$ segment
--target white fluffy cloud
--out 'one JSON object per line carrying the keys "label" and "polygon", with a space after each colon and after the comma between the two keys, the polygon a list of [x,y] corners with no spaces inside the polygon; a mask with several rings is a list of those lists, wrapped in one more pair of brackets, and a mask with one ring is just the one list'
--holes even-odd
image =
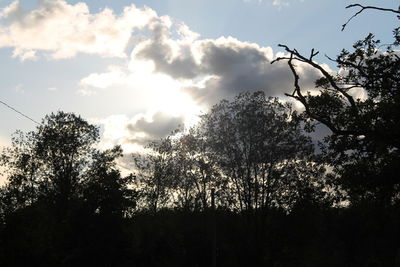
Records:
{"label": "white fluffy cloud", "polygon": [[[112,89],[117,91],[119,87],[129,88],[132,92],[132,105],[138,102],[146,102],[147,110],[132,118],[125,115],[114,115],[96,121],[104,127],[102,146],[107,147],[117,144],[123,145],[125,152],[141,150],[146,142],[163,137],[179,125],[192,123],[201,110],[225,98],[231,98],[240,92],[262,90],[271,96],[280,96],[293,90],[293,77],[285,61],[270,64],[275,57],[272,48],[238,40],[232,37],[221,37],[217,39],[203,39],[186,25],[166,16],[159,16],[151,8],[138,8],[133,5],[125,8],[120,15],[109,9],[105,9],[97,13],[91,13],[87,5],[83,3],[69,4],[63,0],[43,0],[39,8],[29,11],[23,10],[19,2],[15,1],[0,11],[0,47],[10,47],[14,49],[13,56],[24,60],[38,58],[43,55],[56,59],[72,57],[80,53],[95,54],[106,57],[126,57],[126,61],[120,65],[110,66],[102,72],[92,73],[81,79],[79,92],[83,95],[91,95],[100,90]],[[297,67],[301,77],[301,83],[304,88],[311,88],[320,74],[306,65],[298,63]],[[142,114],[153,114],[148,117]]]}
{"label": "white fluffy cloud", "polygon": [[122,83],[127,80],[127,76],[123,70],[117,66],[109,66],[108,71],[108,72],[100,74],[101,73],[93,73],[88,76],[80,81],[80,84],[85,87],[86,86],[94,87],[102,89],[121,84]]}
{"label": "white fluffy cloud", "polygon": [[274,0],[272,3],[272,5],[280,7],[287,7],[289,6],[289,2],[282,0]]}
{"label": "white fluffy cloud", "polygon": [[[200,39],[199,34],[192,32],[189,27],[166,16],[158,16],[155,11],[149,8],[138,8],[133,5],[124,8],[121,14],[116,14],[110,9],[105,9],[97,13],[91,13],[86,3],[69,4],[63,0],[43,0],[38,8],[30,11],[23,10],[19,2],[15,1],[0,11],[1,22],[0,31],[0,47],[14,47],[13,55],[23,60],[38,57],[38,51],[55,58],[65,58],[74,56],[78,53],[86,53],[112,57],[124,57],[130,55],[127,66],[111,66],[102,73],[92,73],[80,81],[80,93],[84,95],[94,94],[97,88],[103,89],[111,87],[126,86],[137,88],[143,87],[150,92],[158,89],[158,95],[166,96],[159,91],[178,90],[187,94],[200,105],[210,105],[224,98],[229,98],[241,91],[263,90],[269,95],[279,96],[292,89],[290,72],[284,62],[269,64],[274,57],[272,49],[252,43],[243,42],[231,37],[223,37],[216,39]],[[315,70],[299,64],[303,84],[310,88],[318,75]]]}
{"label": "white fluffy cloud", "polygon": [[37,51],[44,51],[49,53],[52,58],[66,58],[74,56],[79,53],[97,54],[108,57],[124,57],[127,46],[130,44],[133,31],[142,29],[158,16],[151,8],[137,8],[133,5],[125,8],[121,14],[117,15],[110,9],[105,9],[98,13],[91,14],[87,5],[82,2],[72,5],[63,0],[42,0],[40,8],[30,11],[24,11],[19,2],[15,1],[0,11],[0,17],[2,21],[0,28],[0,47],[14,47],[13,56],[24,60],[37,58]]}

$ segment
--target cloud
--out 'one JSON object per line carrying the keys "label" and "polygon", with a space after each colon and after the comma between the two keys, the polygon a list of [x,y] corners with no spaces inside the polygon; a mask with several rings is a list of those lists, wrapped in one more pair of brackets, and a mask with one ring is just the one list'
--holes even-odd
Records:
{"label": "cloud", "polygon": [[[126,57],[122,64],[110,66],[102,72],[92,73],[81,79],[79,93],[88,96],[94,94],[100,90],[115,90],[122,89],[131,91],[132,105],[146,106],[146,110],[132,118],[125,115],[113,115],[97,121],[104,128],[102,145],[106,148],[120,143],[126,152],[139,151],[148,140],[164,137],[179,125],[192,123],[200,112],[223,99],[230,99],[240,92],[262,90],[269,96],[277,96],[282,97],[285,92],[293,92],[293,76],[285,61],[270,64],[273,59],[282,54],[274,54],[272,48],[238,40],[232,37],[222,37],[215,39],[203,39],[186,25],[167,16],[159,16],[151,8],[138,8],[133,5],[124,8],[121,14],[115,14],[111,9],[104,9],[97,13],[90,13],[88,6],[84,3],[69,4],[62,0],[42,0],[39,8],[31,11],[23,10],[17,0],[0,11],[0,47],[14,47],[13,56],[23,60],[34,59],[44,55],[56,59],[72,57],[80,53],[95,54],[105,57]],[[320,75],[315,69],[298,62],[297,69],[301,77],[300,83],[304,89],[314,89],[314,82]]]}
{"label": "cloud", "polygon": [[259,2],[260,3],[264,1],[262,0],[244,0],[242,1],[246,3],[255,2]]}
{"label": "cloud", "polygon": [[141,151],[145,149],[144,147],[151,141],[158,140],[167,136],[181,125],[183,125],[185,120],[184,116],[174,116],[160,112],[148,115],[142,114],[138,114],[130,119],[127,115],[113,115],[103,119],[92,119],[91,122],[101,126],[103,130],[102,139],[100,146],[101,148],[106,149],[116,145],[121,145],[125,153],[131,153]]}
{"label": "cloud", "polygon": [[114,115],[101,119],[94,119],[88,120],[94,124],[99,125],[102,130],[102,137],[99,146],[100,149],[109,149],[116,145],[120,145],[122,148],[124,153],[122,157],[117,160],[117,165],[125,176],[130,173],[136,168],[132,159],[132,154],[139,154],[148,152],[150,150],[145,146],[152,141],[156,141],[168,136],[172,131],[176,130],[179,126],[184,124],[185,116],[174,116],[160,112],[157,112],[153,114],[144,114],[140,113],[133,117],[129,117],[126,115]]}
{"label": "cloud", "polygon": [[[271,47],[263,47],[253,43],[243,42],[231,37],[221,37],[217,39],[202,39],[186,25],[167,16],[158,16],[156,12],[149,8],[138,8],[133,5],[126,7],[120,14],[116,14],[110,9],[106,8],[97,13],[91,13],[86,3],[69,4],[63,0],[43,0],[38,8],[30,11],[24,10],[17,0],[1,10],[0,47],[14,47],[13,56],[24,60],[37,58],[43,54],[55,58],[65,58],[72,57],[79,53],[96,54],[109,57],[127,57],[128,61],[125,65],[111,66],[103,72],[93,73],[81,79],[79,93],[86,96],[93,95],[99,89],[126,87],[139,94],[145,93],[153,99],[164,98],[157,103],[164,107],[170,102],[169,108],[177,109],[175,100],[179,98],[190,98],[199,106],[209,106],[224,98],[230,98],[242,91],[264,90],[267,95],[280,96],[293,89],[291,72],[283,61],[271,65],[274,55]],[[312,87],[314,81],[319,75],[314,69],[298,63],[298,70],[301,74],[303,85],[307,88]],[[188,110],[193,103],[186,105],[182,111]]]}
{"label": "cloud", "polygon": [[[285,62],[277,62],[271,65],[274,55],[271,47],[262,47],[253,43],[243,42],[231,37],[223,37],[216,39],[195,40],[188,44],[179,40],[175,40],[169,37],[173,34],[164,31],[164,35],[154,35],[152,40],[147,40],[135,47],[131,55],[131,61],[150,61],[154,66],[154,72],[163,73],[181,81],[190,81],[188,86],[183,86],[183,91],[190,95],[197,103],[211,105],[224,98],[230,98],[242,91],[251,91],[264,90],[268,96],[282,96],[284,92],[292,91],[293,86],[292,75],[289,68]],[[315,80],[321,76],[316,70],[302,63],[298,63],[297,67],[302,79],[302,85],[307,88],[312,88]]]}
{"label": "cloud", "polygon": [[65,0],[42,0],[39,8],[31,11],[24,10],[18,1],[14,1],[0,11],[1,24],[0,29],[0,47],[14,47],[13,56],[24,60],[37,58],[37,51],[44,51],[52,58],[67,58],[72,57],[79,53],[97,54],[106,57],[126,57],[126,49],[132,42],[131,35],[133,31],[142,29],[158,16],[151,8],[137,8],[133,5],[124,8],[123,12],[117,16],[111,9],[106,8],[98,13],[91,14],[87,5],[81,2],[69,5]]}
{"label": "cloud", "polygon": [[288,7],[290,5],[288,1],[280,0],[274,0],[272,3],[273,6],[284,7]]}
{"label": "cloud", "polygon": [[23,84],[19,84],[15,86],[15,90],[16,92],[21,94],[25,93],[24,86]]}
{"label": "cloud", "polygon": [[162,138],[166,136],[176,129],[181,125],[183,125],[184,120],[183,116],[175,117],[166,114],[161,112],[157,112],[150,118],[142,117],[133,122],[128,124],[127,127],[131,134],[139,133],[143,133],[147,136],[152,139],[158,139]]}
{"label": "cloud", "polygon": [[122,83],[127,79],[127,75],[124,73],[122,69],[117,66],[109,66],[108,71],[109,72],[103,73],[93,73],[88,76],[84,78],[80,81],[80,85],[93,87],[100,88],[102,89],[121,84]]}
{"label": "cloud", "polygon": [[89,88],[90,89],[86,88],[82,88],[78,90],[77,93],[82,96],[91,96],[97,93],[97,91]]}
{"label": "cloud", "polygon": [[[136,44],[130,55],[129,63],[125,66],[113,67],[103,73],[94,73],[82,79],[80,84],[91,88],[92,92],[96,88],[104,89],[123,85],[133,87],[141,84],[143,88],[159,87],[158,92],[174,88],[189,96],[197,105],[208,107],[224,98],[230,98],[242,91],[253,91],[262,90],[271,96],[283,96],[283,92],[290,92],[293,88],[292,73],[285,62],[278,62],[270,64],[275,57],[271,47],[262,47],[253,43],[243,42],[231,37],[221,37],[217,39],[200,39],[199,35],[191,31],[186,25],[177,23],[173,21],[160,19],[151,22],[147,27],[151,35]],[[302,77],[302,85],[306,88],[312,88],[315,80],[321,76],[316,70],[302,63],[297,63],[298,70]],[[163,80],[164,82],[154,82]]]}

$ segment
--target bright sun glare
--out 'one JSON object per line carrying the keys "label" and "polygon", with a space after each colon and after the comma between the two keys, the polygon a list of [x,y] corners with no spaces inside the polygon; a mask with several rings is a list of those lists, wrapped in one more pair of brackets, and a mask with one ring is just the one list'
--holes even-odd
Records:
{"label": "bright sun glare", "polygon": [[184,117],[185,126],[188,127],[193,126],[199,120],[199,116],[204,109],[192,100],[188,95],[184,93],[182,88],[189,85],[188,81],[174,79],[167,75],[155,72],[154,65],[151,61],[134,61],[129,67],[135,77],[135,86],[137,86],[138,76],[142,82],[140,85],[146,88],[148,93],[151,94],[151,103],[149,103],[150,108],[150,112],[162,112],[174,117]]}

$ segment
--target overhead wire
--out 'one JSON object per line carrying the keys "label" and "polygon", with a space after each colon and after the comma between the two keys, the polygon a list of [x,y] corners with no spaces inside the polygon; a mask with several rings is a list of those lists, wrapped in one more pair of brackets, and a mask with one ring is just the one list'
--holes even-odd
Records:
{"label": "overhead wire", "polygon": [[1,105],[2,104],[8,108],[19,114],[24,117],[37,124],[40,125],[40,123],[35,120],[27,115],[23,113],[6,103],[0,100]]}

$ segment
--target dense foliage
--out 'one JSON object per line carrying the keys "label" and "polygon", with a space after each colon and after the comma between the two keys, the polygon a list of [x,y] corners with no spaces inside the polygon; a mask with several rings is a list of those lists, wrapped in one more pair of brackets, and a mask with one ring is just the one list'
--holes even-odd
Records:
{"label": "dense foliage", "polygon": [[99,262],[103,259],[109,261],[111,255],[117,256],[122,252],[117,249],[119,238],[123,239],[120,225],[122,216],[131,211],[135,205],[135,192],[127,186],[131,184],[132,177],[122,177],[115,164],[115,159],[120,156],[122,151],[119,147],[105,151],[100,151],[94,148],[99,136],[98,129],[74,114],[59,112],[46,116],[36,131],[25,134],[19,132],[14,136],[12,146],[4,150],[1,156],[1,165],[5,167],[8,181],[0,190],[1,232],[1,262],[7,266],[27,266],[62,265],[67,266],[81,264],[82,259],[89,259],[104,250],[104,257],[97,255]]}
{"label": "dense foliage", "polygon": [[[324,149],[326,162],[332,166],[337,185],[342,187],[348,194],[349,200],[355,203],[366,200],[379,201],[383,204],[398,201],[400,196],[400,179],[398,174],[400,163],[400,90],[400,60],[398,51],[400,36],[398,27],[393,30],[393,43],[383,45],[371,34],[354,44],[352,51],[343,50],[333,61],[337,63],[338,72],[333,74],[312,60],[319,53],[312,50],[310,57],[303,56],[297,50],[281,45],[289,53],[289,57],[278,58],[277,60],[287,60],[295,78],[293,94],[286,94],[302,103],[305,109],[303,116],[305,120],[325,124],[333,133],[325,138]],[[320,71],[322,77],[316,81],[316,88],[320,90],[318,95],[303,91],[299,84],[301,77],[297,72],[295,64],[296,60],[308,64]],[[348,7],[361,7],[354,17],[366,9],[376,9],[397,14],[400,20],[400,11],[369,6],[352,5]]]}
{"label": "dense foliage", "polygon": [[135,157],[139,180],[143,182],[146,189],[149,208],[154,210],[162,204],[166,207],[175,207],[190,210],[203,210],[210,206],[211,189],[215,190],[215,199],[218,206],[230,210],[242,211],[265,210],[275,207],[289,211],[296,203],[304,200],[322,203],[326,197],[323,176],[325,169],[316,159],[311,139],[303,134],[296,112],[292,111],[290,105],[281,103],[275,98],[266,99],[263,92],[240,94],[231,102],[225,100],[214,106],[209,113],[203,116],[199,125],[188,132],[174,132],[171,136],[150,145],[151,153]]}

